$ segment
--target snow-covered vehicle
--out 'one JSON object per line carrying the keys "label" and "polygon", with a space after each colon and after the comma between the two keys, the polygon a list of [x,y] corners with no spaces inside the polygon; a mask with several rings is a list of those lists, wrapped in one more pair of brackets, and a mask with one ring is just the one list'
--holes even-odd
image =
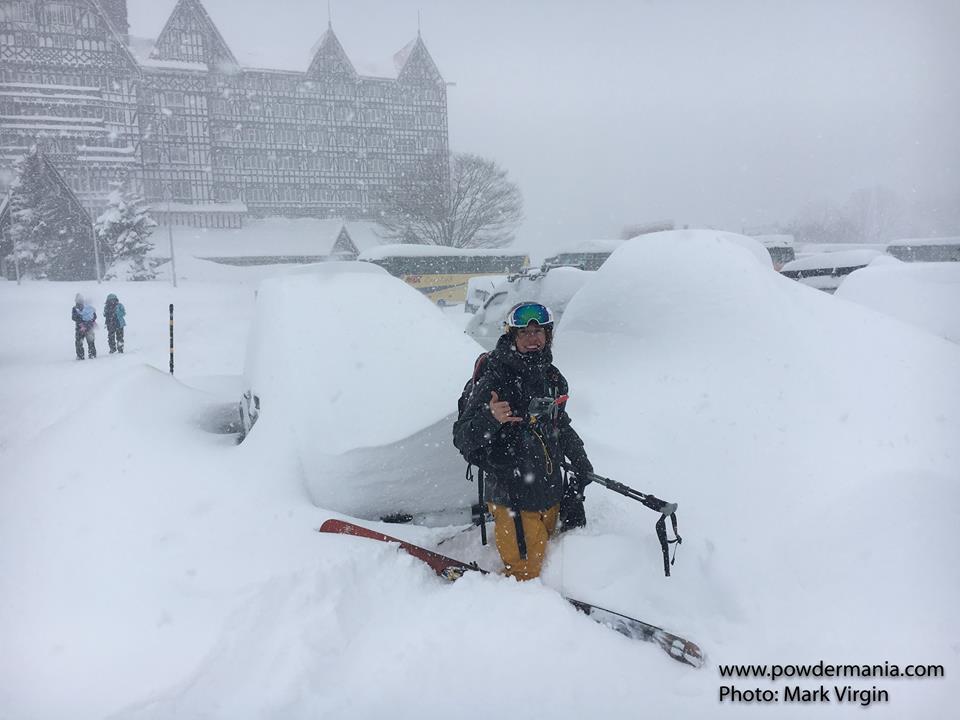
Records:
{"label": "snow-covered vehicle", "polygon": [[320,507],[364,518],[441,515],[469,516],[475,489],[463,480],[464,462],[452,443],[451,429],[457,398],[481,348],[461,333],[424,295],[370,262],[333,262],[314,265],[308,271],[262,281],[258,291],[244,371],[246,389],[240,404],[246,432],[240,450],[267,454],[281,462],[293,457],[312,501]]}
{"label": "snow-covered vehicle", "polygon": [[865,267],[874,259],[884,254],[882,249],[854,249],[835,252],[823,252],[796,259],[783,265],[779,272],[784,276],[829,293],[835,292],[846,276],[858,269]]}
{"label": "snow-covered vehicle", "polygon": [[468,313],[475,313],[483,306],[496,290],[496,288],[508,278],[508,275],[484,275],[470,278],[467,283],[467,292],[463,310]]}
{"label": "snow-covered vehicle", "polygon": [[571,267],[537,268],[509,276],[494,287],[490,296],[467,324],[465,332],[486,349],[491,350],[502,333],[505,316],[512,306],[522,301],[537,301],[549,306],[553,312],[555,321],[559,321],[569,301],[595,272]]}

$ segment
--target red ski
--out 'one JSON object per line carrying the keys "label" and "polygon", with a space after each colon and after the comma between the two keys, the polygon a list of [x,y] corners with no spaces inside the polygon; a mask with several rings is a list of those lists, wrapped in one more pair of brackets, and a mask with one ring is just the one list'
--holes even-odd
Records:
{"label": "red ski", "polygon": [[[592,619],[630,638],[656,643],[673,659],[696,668],[702,667],[705,662],[704,654],[696,644],[661,628],[625,615],[578,600],[564,598]],[[343,520],[329,519],[319,528],[319,532],[345,534],[399,545],[404,551],[426,563],[441,577],[453,581],[469,571],[488,573],[475,563],[466,563],[379,532]]]}

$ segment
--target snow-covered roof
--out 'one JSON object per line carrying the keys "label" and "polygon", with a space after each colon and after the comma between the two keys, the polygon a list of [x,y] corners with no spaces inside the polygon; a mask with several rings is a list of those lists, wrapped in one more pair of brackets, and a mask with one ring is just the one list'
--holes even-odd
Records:
{"label": "snow-covered roof", "polygon": [[383,245],[387,241],[381,236],[382,229],[376,222],[370,221],[349,221],[343,223],[354,245],[359,253],[363,253]]}
{"label": "snow-covered roof", "polygon": [[[373,242],[373,223],[338,219],[296,218],[270,217],[246,220],[243,228],[200,228],[173,226],[175,252],[202,258],[292,257],[324,257],[329,255],[344,225],[356,244]],[[204,211],[212,210],[246,212],[246,206],[241,203],[229,204],[213,204],[200,209]],[[196,212],[199,206],[174,203],[170,204],[170,212]],[[166,256],[168,252],[165,242],[158,242],[153,254]],[[167,203],[161,202],[152,206],[159,215],[167,211]],[[167,232],[161,229],[161,234],[165,237]]]}
{"label": "snow-covered roof", "polygon": [[826,268],[833,268],[865,266],[877,257],[884,254],[882,248],[876,249],[856,249],[836,252],[820,253],[799,258],[784,264],[780,272]]}
{"label": "snow-covered roof", "polygon": [[526,251],[505,248],[493,249],[462,249],[443,246],[412,244],[391,244],[387,245],[381,245],[361,253],[358,259],[365,260],[378,260],[394,256],[409,257],[434,256],[528,256]]}
{"label": "snow-covered roof", "polygon": [[416,38],[389,57],[380,59],[366,59],[354,62],[354,66],[359,74],[363,76],[395,80],[404,66],[416,42]]}
{"label": "snow-covered roof", "polygon": [[[305,73],[317,51],[332,30],[327,29],[304,55],[302,62],[278,56],[265,57],[262,52],[262,48],[252,47],[246,50],[240,47],[239,52],[232,44],[228,44],[243,70]],[[347,54],[348,59],[354,67],[359,75],[365,77],[396,80],[417,43],[418,38],[414,38],[402,48],[387,57],[355,59]],[[160,60],[150,57],[156,46],[156,39],[131,36],[129,40],[129,49],[136,60],[143,68],[166,69],[178,69],[208,71],[207,65],[201,63]]]}
{"label": "snow-covered roof", "polygon": [[794,236],[791,234],[760,234],[751,236],[766,247],[792,247],[794,244]]}
{"label": "snow-covered roof", "polygon": [[894,246],[919,246],[942,245],[960,245],[960,236],[952,236],[948,237],[916,238],[901,239],[888,244],[887,247]]}

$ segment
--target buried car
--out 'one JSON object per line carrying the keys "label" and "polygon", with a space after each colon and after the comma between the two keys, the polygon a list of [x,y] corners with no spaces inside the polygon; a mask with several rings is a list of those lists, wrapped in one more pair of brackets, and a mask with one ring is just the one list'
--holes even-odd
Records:
{"label": "buried car", "polygon": [[884,254],[882,249],[859,248],[832,252],[822,252],[800,258],[784,264],[779,271],[782,275],[828,293],[834,293],[841,284],[844,278],[856,270],[867,266],[871,261]]}
{"label": "buried car", "polygon": [[465,464],[452,442],[451,430],[458,396],[480,350],[422,294],[372,263],[332,262],[314,266],[311,271],[264,281],[259,287],[244,371],[246,389],[240,406],[246,433],[241,448],[296,459],[304,485],[315,505],[362,518],[445,515],[469,516],[474,489],[463,480]]}
{"label": "buried car", "polygon": [[487,350],[492,350],[503,331],[503,323],[507,313],[512,306],[520,302],[531,301],[543,303],[551,308],[555,321],[559,321],[569,301],[595,272],[571,267],[536,268],[510,276],[495,285],[482,307],[477,311],[467,324],[465,332]]}

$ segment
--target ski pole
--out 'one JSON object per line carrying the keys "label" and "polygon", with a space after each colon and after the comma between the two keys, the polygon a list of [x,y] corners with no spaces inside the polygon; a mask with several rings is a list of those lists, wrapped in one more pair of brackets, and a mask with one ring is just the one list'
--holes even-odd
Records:
{"label": "ski pole", "polygon": [[613,491],[640,502],[647,507],[664,515],[671,515],[675,513],[678,507],[677,503],[673,503],[662,500],[651,494],[642,493],[626,485],[589,471],[587,474],[588,479]]}
{"label": "ski pole", "polygon": [[[647,507],[662,514],[654,527],[662,550],[665,576],[670,577],[670,566],[675,562],[676,550],[672,561],[669,556],[669,544],[682,544],[682,539],[678,533],[678,525],[676,515],[677,503],[668,502],[660,499],[653,495],[642,493],[624,484],[599,475],[593,472],[587,472],[586,477],[592,481],[622,495],[640,502]],[[675,537],[672,541],[667,538],[666,527],[666,516],[670,517]],[[571,465],[566,466],[572,470]]]}

